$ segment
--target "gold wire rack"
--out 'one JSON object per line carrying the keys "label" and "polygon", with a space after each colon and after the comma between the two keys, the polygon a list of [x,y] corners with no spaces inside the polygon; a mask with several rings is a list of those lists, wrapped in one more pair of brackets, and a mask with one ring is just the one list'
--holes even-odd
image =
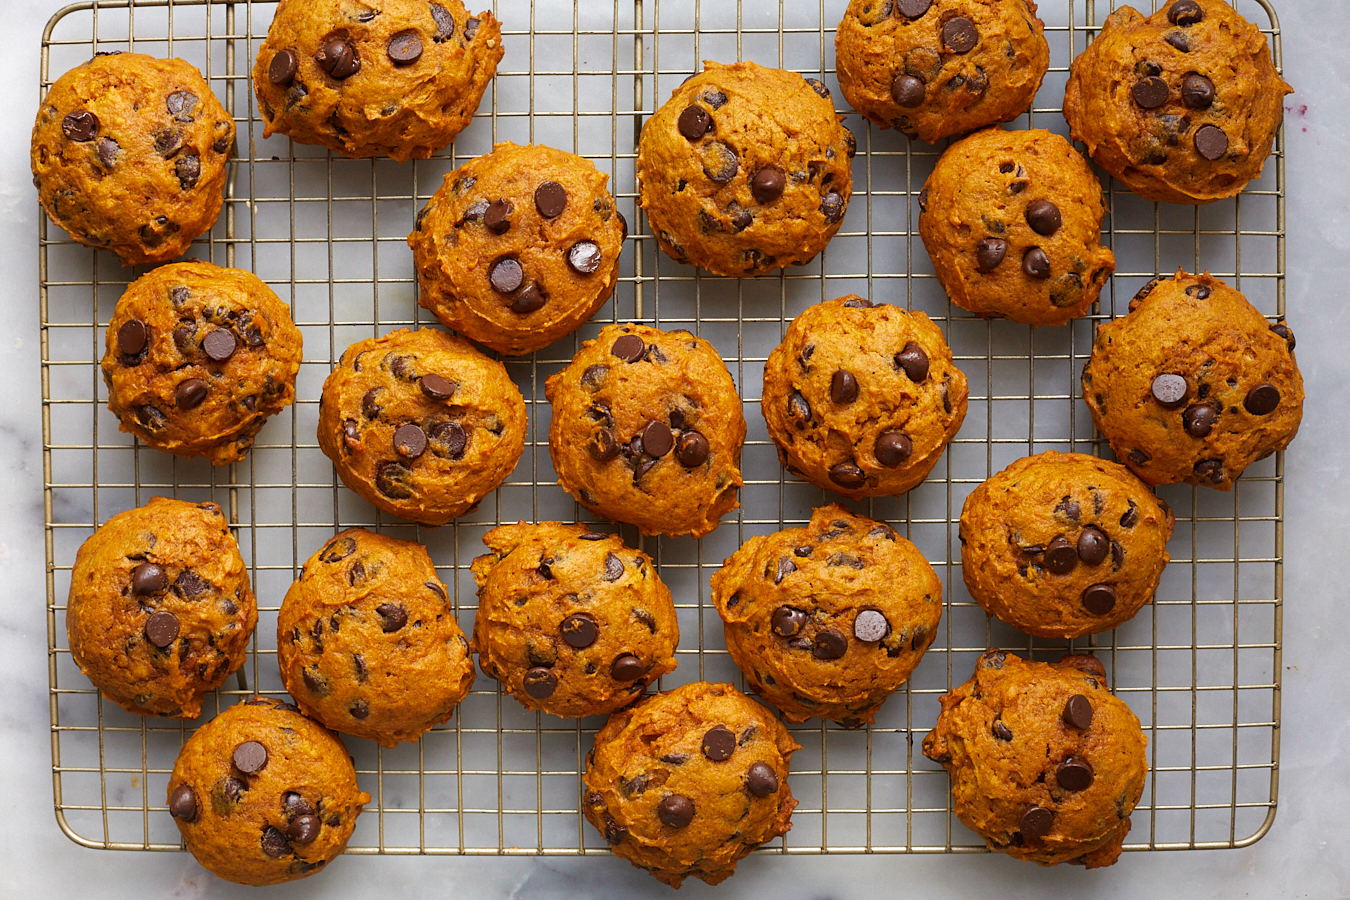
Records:
{"label": "gold wire rack", "polygon": [[[113,849],[182,849],[164,802],[168,772],[194,723],[135,717],[100,699],[69,657],[64,607],[75,550],[108,517],[158,494],[220,502],[228,511],[259,597],[260,621],[248,660],[230,689],[208,699],[206,718],[251,692],[282,693],[275,660],[275,611],[301,563],[340,527],[363,526],[427,543],[468,633],[477,601],[468,566],[488,529],[502,522],[586,517],[553,480],[542,382],[606,322],[633,319],[698,331],[721,351],[749,408],[741,509],[706,539],[644,539],[625,526],[622,535],[652,554],[676,599],[682,639],[677,670],[660,687],[701,679],[744,683],[727,655],[708,589],[710,575],[745,538],[803,522],[830,497],[782,472],[758,411],[763,362],[793,316],[812,303],[850,292],[928,312],[943,328],[972,387],[965,428],[926,483],[904,496],[850,505],[893,524],[922,549],[945,583],[942,631],[909,683],[887,702],[874,727],[851,732],[814,720],[790,729],[803,748],[793,759],[794,830],[758,853],[976,852],[984,845],[952,816],[946,774],[918,752],[944,691],[968,677],[980,652],[993,645],[1052,660],[1069,647],[1096,653],[1146,728],[1151,772],[1126,849],[1226,848],[1255,843],[1275,818],[1279,750],[1284,477],[1282,453],[1251,467],[1231,494],[1177,485],[1160,490],[1179,521],[1157,601],[1116,631],[1073,642],[1033,640],[984,615],[963,587],[955,525],[966,493],[1018,457],[1048,449],[1108,453],[1078,396],[1077,377],[1097,323],[1121,314],[1137,288],[1158,272],[1211,269],[1273,318],[1285,312],[1283,136],[1263,177],[1238,198],[1199,208],[1147,203],[1110,181],[1107,235],[1120,265],[1094,313],[1060,329],[975,319],[946,301],[916,234],[917,195],[940,150],[873,127],[843,107],[858,141],[854,196],[842,231],[811,265],[756,279],[714,278],[663,257],[634,207],[635,142],[644,118],[704,59],[752,59],[824,79],[841,103],[833,72],[833,33],[845,0],[749,4],[692,0],[613,0],[612,4],[497,0],[491,5],[504,26],[506,56],[472,124],[451,148],[429,161],[349,160],[281,138],[263,140],[248,75],[275,6],[246,0],[101,0],[72,4],[53,15],[42,37],[41,86],[98,52],[128,49],[195,63],[237,120],[239,137],[223,215],[192,255],[255,271],[289,302],[306,344],[294,407],[270,420],[246,460],[223,469],[149,450],[117,430],[98,370],[104,329],[120,291],[142,271],[80,246],[41,216],[40,281],[49,670],[54,806],[61,829],[80,845]],[[419,307],[406,233],[444,173],[505,139],[548,144],[585,155],[611,175],[611,188],[633,229],[615,298],[576,336],[529,357],[505,360],[531,411],[526,451],[512,478],[476,512],[443,529],[423,529],[381,515],[343,487],[315,441],[319,386],[347,344],[398,327],[434,324]],[[393,751],[348,738],[362,785],[373,797],[348,849],[352,853],[570,855],[609,852],[579,813],[581,766],[600,719],[565,720],[526,712],[482,676],[451,722]],[[1069,65],[1115,4],[1106,0],[1042,0],[1053,65],[1033,111],[1010,126],[1066,130],[1058,109]],[[1235,0],[1239,11],[1264,27],[1280,66],[1278,19],[1266,0]]]}

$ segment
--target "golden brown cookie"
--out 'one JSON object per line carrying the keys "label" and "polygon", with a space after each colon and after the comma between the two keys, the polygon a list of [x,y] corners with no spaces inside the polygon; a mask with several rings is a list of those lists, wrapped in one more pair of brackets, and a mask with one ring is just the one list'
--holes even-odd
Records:
{"label": "golden brown cookie", "polygon": [[1083,395],[1097,428],[1107,437],[1117,458],[1152,486],[1182,482],[1207,485],[1228,491],[1249,464],[1286,448],[1299,430],[1304,396],[1303,382],[1293,353],[1294,335],[1283,322],[1270,323],[1238,292],[1208,274],[1193,276],[1179,270],[1174,279],[1156,278],[1145,285],[1131,302],[1129,315],[1099,326],[1091,357],[1082,372]]}
{"label": "golden brown cookie", "polygon": [[607,325],[596,339],[586,342],[567,368],[548,378],[545,392],[553,410],[548,444],[560,485],[588,509],[616,521],[636,525],[644,534],[691,535],[699,538],[715,529],[721,516],[739,507],[738,490],[743,484],[738,462],[747,430],[738,394],[726,365],[709,342],[683,330],[667,332],[640,324]]}
{"label": "golden brown cookie", "polygon": [[502,363],[488,358],[462,338],[426,327],[416,331],[402,329],[349,346],[323,386],[318,427],[318,443],[348,487],[382,511],[427,525],[441,525],[472,510],[484,496],[498,488],[515,467],[523,451],[526,416],[523,398]]}
{"label": "golden brown cookie", "polygon": [[1150,602],[1170,557],[1165,548],[1175,526],[1172,511],[1124,466],[1084,454],[1048,452],[1021,459],[982,483],[965,500],[959,528],[963,579],[973,598],[989,613],[1024,631],[1040,637],[1072,638],[1117,628]]}
{"label": "golden brown cookie", "polygon": [[712,600],[724,622],[727,649],[754,691],[779,708],[790,722],[801,722],[814,715],[851,727],[871,724],[882,703],[907,680],[935,636],[942,611],[941,583],[919,550],[884,523],[853,514],[833,503],[815,510],[808,526],[749,538],[712,577]]}
{"label": "golden brown cookie", "polygon": [[984,317],[999,317],[1030,325],[1061,325],[1087,312],[1114,270],[1114,253],[1101,245],[1101,224],[1106,212],[1100,184],[1087,163],[1064,138],[1043,130],[1006,130],[995,127],[973,134],[951,145],[940,158],[920,194],[919,230],[939,281],[954,304]]}
{"label": "golden brown cookie", "polygon": [[118,301],[105,334],[106,351],[101,366],[108,393],[108,407],[119,419],[121,429],[151,446],[177,455],[205,457],[217,466],[242,460],[267,419],[294,402],[295,380],[302,358],[302,337],[286,306],[265,283],[249,272],[195,261],[164,265],[141,276],[129,286]]}
{"label": "golden brown cookie", "polygon": [[645,210],[659,245],[671,258],[732,277],[757,275],[811,260],[825,247],[842,223],[851,193],[851,160],[857,143],[835,114],[828,89],[818,80],[748,62],[727,65],[704,61],[704,71],[685,81],[643,125],[638,150],[639,205]]}
{"label": "golden brown cookie", "polygon": [[923,742],[923,753],[946,768],[952,781],[953,809],[960,821],[983,838],[989,849],[1047,866],[1070,861],[1094,868],[1115,864],[1131,826],[1130,815],[1141,796],[1148,767],[1145,752],[1147,740],[1133,711],[1109,691],[1103,666],[1094,656],[1070,655],[1053,664],[1025,661],[1002,650],[991,650],[980,656],[972,679],[941,697],[942,711],[935,726]]}
{"label": "golden brown cookie", "polygon": [[291,704],[258,695],[223,712],[192,735],[181,750],[168,783],[166,802],[187,847],[200,864],[216,875],[232,882],[260,886],[296,880],[317,872],[343,852],[369,794],[360,791],[350,756],[337,736],[299,713]]}
{"label": "golden brown cookie", "polygon": [[962,424],[967,410],[966,376],[956,367],[942,332],[922,311],[911,312],[851,295],[810,307],[792,321],[783,340],[766,361],[761,409],[784,468],[805,481],[854,499],[901,494],[922,483]]}
{"label": "golden brown cookie", "polygon": [[472,645],[482,669],[525,707],[565,717],[607,714],[632,702],[647,686],[676,667],[674,652],[679,642],[679,628],[671,595],[645,552],[628,548],[618,536],[594,532],[583,525],[521,522],[492,529],[482,539],[491,552],[473,560],[472,568],[479,595]]}
{"label": "golden brown cookie", "polygon": [[418,216],[414,231],[408,237],[419,275],[419,303],[449,327],[498,352],[518,355],[538,350],[575,331],[597,311],[611,295],[619,275],[619,257],[628,227],[606,187],[608,177],[585,158],[541,145],[519,146],[508,142],[452,171]]}
{"label": "golden brown cookie", "polygon": [[102,695],[132,713],[194,719],[200,714],[203,694],[220,686],[243,662],[258,614],[246,567],[219,505],[208,502],[196,504],[154,496],[147,505],[114,515],[79,547],[73,568],[65,620],[71,657]]}
{"label": "golden brown cookie", "polygon": [[714,886],[733,874],[737,863],[758,846],[789,831],[791,813],[797,805],[787,783],[789,758],[799,747],[769,711],[729,685],[694,682],[663,694],[650,695],[634,706],[613,714],[597,735],[587,759],[583,812],[619,856],[676,889],[690,875]]}
{"label": "golden brown cookie", "polygon": [[234,146],[235,124],[195,67],[180,59],[161,60],[143,54],[114,52],[100,55],[57,78],[41,104],[32,133],[31,164],[40,202],[52,220],[83,245],[114,251],[125,265],[164,262],[181,255],[195,238],[211,229],[221,209],[228,162]]}
{"label": "golden brown cookie", "polygon": [[908,135],[932,143],[996,123],[1009,121],[1028,110],[1049,66],[1049,50],[1034,0],[852,0],[836,33],[837,66],[841,89],[850,106],[883,128],[893,127]]}
{"label": "golden brown cookie", "polygon": [[277,619],[278,660],[283,684],[304,713],[332,729],[393,747],[400,741],[416,741],[429,729],[448,720],[475,680],[473,662],[446,591],[425,548],[416,542],[399,540],[360,529],[348,529],[332,538],[304,564],[300,576],[287,592]]}
{"label": "golden brown cookie", "polygon": [[1283,120],[1283,96],[1294,91],[1275,70],[1265,35],[1222,0],[1172,0],[1148,18],[1130,6],[1121,6],[1107,17],[1100,33],[1073,62],[1063,107],[1074,140],[1084,142],[1094,161],[1133,192],[1149,200],[1198,205],[1238,194],[1250,180],[1259,177]]}
{"label": "golden brown cookie", "polygon": [[450,144],[469,123],[503,54],[500,26],[490,11],[471,16],[459,0],[280,0],[253,69],[253,85],[265,126],[264,137],[281,133],[300,143],[320,144],[348,157],[388,156],[398,161],[427,157]]}

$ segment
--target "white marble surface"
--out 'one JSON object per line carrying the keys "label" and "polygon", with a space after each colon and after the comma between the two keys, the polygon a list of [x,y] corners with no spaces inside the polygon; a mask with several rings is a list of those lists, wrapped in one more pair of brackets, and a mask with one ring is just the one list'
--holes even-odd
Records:
{"label": "white marble surface", "polygon": [[[1245,850],[1127,854],[1114,868],[1086,873],[1077,867],[1043,870],[999,856],[751,858],[719,889],[690,880],[682,896],[816,898],[913,893],[928,897],[1161,896],[1350,898],[1350,855],[1338,826],[1350,801],[1350,678],[1343,662],[1350,621],[1340,605],[1350,573],[1350,500],[1340,493],[1350,444],[1341,392],[1350,379],[1350,355],[1344,351],[1350,313],[1341,296],[1350,279],[1350,128],[1344,113],[1350,101],[1350,23],[1339,0],[1284,0],[1280,6],[1287,78],[1297,89],[1288,126],[1288,314],[1299,335],[1299,360],[1309,388],[1305,424],[1287,459],[1283,728],[1279,813],[1268,837]],[[46,654],[35,198],[27,158],[29,124],[35,107],[40,33],[58,0],[3,0],[6,86],[0,101],[0,270],[9,288],[0,353],[9,408],[0,423],[0,564],[7,586],[0,615],[0,676],[8,691],[0,710],[0,896],[112,898],[245,896],[250,890],[215,880],[185,854],[105,852],[79,848],[60,833],[53,817]],[[669,896],[668,889],[618,859],[348,858],[338,861],[321,877],[269,890],[275,897],[421,895],[480,897]]]}

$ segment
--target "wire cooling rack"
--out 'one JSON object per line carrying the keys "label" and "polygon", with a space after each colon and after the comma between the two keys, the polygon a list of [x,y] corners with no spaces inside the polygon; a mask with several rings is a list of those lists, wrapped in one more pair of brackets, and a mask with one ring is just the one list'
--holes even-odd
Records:
{"label": "wire cooling rack", "polygon": [[[1034,640],[986,617],[963,588],[956,524],[966,493],[1018,457],[1048,449],[1108,453],[1077,393],[1095,324],[1123,313],[1136,288],[1159,271],[1211,269],[1272,316],[1284,314],[1283,140],[1261,179],[1237,199],[1197,208],[1147,203],[1112,183],[1106,231],[1120,266],[1094,312],[1067,327],[1041,329],[973,318],[946,301],[916,233],[917,195],[940,150],[873,127],[841,107],[858,139],[854,196],[841,232],[811,265],[756,279],[723,280],[674,263],[659,252],[635,206],[634,151],[642,120],[703,60],[751,59],[823,78],[843,104],[833,73],[833,33],[845,0],[747,4],[690,0],[614,0],[613,5],[513,0],[492,3],[505,31],[506,57],[470,128],[439,158],[411,163],[344,159],[279,138],[264,140],[247,75],[274,11],[265,3],[102,0],[62,8],[43,33],[41,87],[96,52],[128,49],[195,63],[238,121],[239,143],[224,213],[191,254],[258,273],[289,303],[306,342],[294,406],[268,422],[245,461],[219,469],[143,447],[117,429],[98,370],[105,326],[122,288],[140,272],[78,245],[41,217],[40,276],[49,667],[55,809],[63,831],[87,847],[180,850],[164,801],[168,771],[194,723],[135,717],[100,699],[72,662],[65,640],[65,601],[76,547],[110,516],[159,494],[219,502],[228,510],[259,599],[261,621],[241,674],[207,703],[207,718],[251,691],[282,692],[275,659],[275,610],[302,562],[339,528],[359,525],[427,543],[468,633],[477,601],[469,566],[487,529],[504,522],[585,517],[553,480],[543,382],[606,322],[635,319],[698,331],[721,351],[748,406],[742,508],[706,539],[642,539],[628,526],[622,535],[654,556],[676,599],[682,638],[677,667],[663,689],[697,679],[742,681],[730,660],[708,595],[710,574],[747,537],[806,522],[813,507],[836,498],[784,475],[758,410],[763,362],[793,316],[811,304],[850,292],[928,312],[942,327],[972,385],[964,429],[926,483],[905,496],[849,505],[892,523],[924,552],[944,582],[946,608],[940,633],[910,682],[886,703],[873,728],[849,732],[816,720],[790,728],[803,749],[793,758],[794,830],[759,853],[965,852],[984,848],[951,814],[947,776],[918,751],[946,690],[970,677],[977,654],[994,645],[1053,660],[1068,647],[1095,652],[1145,727],[1151,771],[1126,849],[1231,848],[1259,840],[1275,817],[1279,751],[1283,505],[1283,454],[1252,466],[1230,494],[1175,485],[1159,491],[1178,515],[1172,555],[1155,603],[1116,631],[1073,642]],[[474,513],[440,529],[421,529],[381,515],[342,486],[315,439],[320,384],[349,342],[433,320],[416,306],[415,268],[403,239],[444,173],[505,139],[549,144],[586,155],[612,176],[611,187],[633,229],[615,298],[575,337],[506,365],[527,399],[531,422],[525,454],[509,481]],[[348,852],[571,855],[609,852],[579,814],[580,768],[600,719],[566,720],[526,712],[482,675],[451,722],[393,751],[348,738],[363,787],[373,795]],[[1107,0],[1042,0],[1053,65],[1033,111],[1013,125],[1066,131],[1059,109],[1068,66],[1109,12]],[[1280,63],[1277,17],[1265,0],[1236,0],[1240,12],[1264,26]]]}

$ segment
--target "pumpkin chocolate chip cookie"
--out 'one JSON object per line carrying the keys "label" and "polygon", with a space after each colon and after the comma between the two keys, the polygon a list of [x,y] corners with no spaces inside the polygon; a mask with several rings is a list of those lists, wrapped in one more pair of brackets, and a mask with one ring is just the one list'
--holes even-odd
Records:
{"label": "pumpkin chocolate chip cookie", "polygon": [[738,490],[743,484],[738,464],[746,430],[740,399],[725,364],[709,342],[683,330],[667,332],[637,323],[606,326],[595,340],[586,342],[568,367],[547,379],[546,396],[553,408],[548,445],[560,485],[586,508],[614,520],[635,525],[645,534],[704,536],[715,529],[721,516],[738,507]]}
{"label": "pumpkin chocolate chip cookie", "polygon": [[99,56],[57,78],[40,106],[32,134],[31,166],[40,201],[50,218],[81,244],[114,251],[125,265],[164,262],[181,255],[195,238],[209,230],[221,211],[228,162],[235,140],[235,125],[196,68],[181,59],[162,60],[142,54],[115,52]]}
{"label": "pumpkin chocolate chip cookie", "polygon": [[837,66],[841,89],[852,107],[883,128],[892,127],[929,143],[1015,118],[1028,110],[1049,66],[1049,47],[1033,0],[852,0],[836,33]]}
{"label": "pumpkin chocolate chip cookie", "polygon": [[351,759],[339,738],[286,703],[259,695],[221,713],[189,738],[175,763],[167,788],[168,807],[188,849],[202,866],[223,879],[256,887],[301,879],[320,870],[343,852],[369,794],[360,791]]}
{"label": "pumpkin chocolate chip cookie", "polygon": [[1147,741],[1138,719],[1128,706],[1109,692],[1103,665],[1093,656],[1069,655],[1054,664],[1026,661],[1002,650],[991,650],[980,656],[972,679],[941,697],[942,713],[923,743],[923,754],[945,767],[951,779],[953,810],[961,822],[984,839],[989,849],[1047,866],[1071,861],[1093,869],[1115,864],[1131,826],[1130,815],[1141,797],[1148,768],[1145,750]]}
{"label": "pumpkin chocolate chip cookie", "polygon": [[292,322],[288,307],[260,279],[248,272],[195,261],[171,264],[154,269],[132,283],[118,301],[105,335],[106,352],[101,364],[108,391],[108,408],[119,418],[121,429],[152,446],[178,455],[205,457],[217,466],[242,460],[267,419],[293,403],[295,380],[302,358],[302,335]]}
{"label": "pumpkin chocolate chip cookie", "polygon": [[822,716],[852,728],[871,723],[884,700],[907,680],[936,635],[942,611],[941,583],[918,549],[888,525],[856,515],[834,504],[815,510],[808,526],[750,538],[712,577],[712,600],[724,621],[727,648],[754,691],[779,708],[790,722],[801,722],[812,716]]}
{"label": "pumpkin chocolate chip cookie", "polygon": [[479,595],[472,646],[484,671],[527,708],[566,717],[607,714],[633,701],[647,685],[675,668],[679,631],[672,598],[647,554],[627,547],[619,537],[595,532],[582,525],[519,523],[490,530],[482,539],[491,552],[474,560],[472,567]]}
{"label": "pumpkin chocolate chip cookie", "polygon": [[727,684],[694,682],[667,693],[650,696],[614,714],[596,736],[584,774],[583,813],[617,855],[676,889],[690,875],[714,886],[732,875],[738,862],[758,846],[790,830],[790,817],[797,804],[787,784],[789,759],[800,748],[768,710]]}
{"label": "pumpkin chocolate chip cookie", "polygon": [[1303,381],[1295,360],[1293,334],[1284,322],[1270,323],[1238,292],[1207,273],[1193,276],[1180,271],[1172,279],[1157,277],[1144,286],[1130,303],[1130,314],[1099,326],[1091,357],[1082,372],[1083,395],[1097,428],[1107,437],[1117,458],[1151,486],[1183,482],[1229,490],[1249,464],[1286,448],[1299,430],[1304,396]]}
{"label": "pumpkin chocolate chip cookie", "polygon": [[454,610],[425,548],[416,542],[399,540],[357,528],[338,533],[307,561],[285,597],[277,619],[278,660],[283,684],[304,712],[330,728],[392,747],[400,741],[417,741],[428,729],[449,719],[474,682],[474,669],[467,642],[456,620]]}
{"label": "pumpkin chocolate chip cookie", "polygon": [[613,292],[619,273],[619,258],[628,227],[606,187],[608,178],[583,157],[544,146],[519,146],[505,142],[449,174],[418,217],[414,230],[408,237],[419,275],[420,304],[434,313],[443,324],[500,353],[521,354],[540,349],[575,331],[599,309]]}
{"label": "pumpkin chocolate chip cookie", "polygon": [[382,511],[426,525],[441,525],[474,509],[482,498],[499,487],[515,467],[523,451],[526,420],[524,400],[502,364],[485,356],[462,338],[424,327],[416,331],[402,329],[350,345],[326,381],[321,394],[318,443],[348,487]]}
{"label": "pumpkin chocolate chip cookie", "polygon": [[154,496],[146,505],[114,515],[87,540],[76,554],[65,617],[71,657],[102,695],[132,713],[194,719],[200,714],[203,694],[220,686],[243,663],[258,613],[246,568],[222,510],[216,503],[193,503]]}
{"label": "pumpkin chocolate chip cookie", "polygon": [[967,385],[939,328],[921,311],[910,312],[851,295],[810,307],[792,321],[782,343],[771,353],[765,365],[762,411],[784,467],[799,478],[854,499],[901,494],[922,483],[959,429],[967,411]]}
{"label": "pumpkin chocolate chip cookie", "polygon": [[639,204],[646,212],[659,246],[673,259],[731,277],[760,275],[775,269],[808,262],[825,248],[842,223],[851,193],[850,160],[856,149],[856,142],[835,113],[827,87],[818,80],[748,62],[727,65],[705,61],[704,71],[689,78],[643,125],[638,153]]}
{"label": "pumpkin chocolate chip cookie", "polygon": [[1019,460],[981,484],[966,499],[959,528],[963,578],[971,594],[987,612],[1028,633],[1042,637],[1072,638],[1109,630],[1129,620],[1152,599],[1169,558],[1166,547],[1174,526],[1172,511],[1124,466],[1083,454],[1048,452]]}
{"label": "pumpkin chocolate chip cookie", "polygon": [[1260,174],[1283,120],[1283,97],[1294,90],[1276,72],[1265,35],[1223,0],[1172,0],[1147,17],[1130,6],[1121,6],[1107,17],[1099,35],[1073,62],[1063,105],[1073,138],[1086,144],[1091,157],[1106,171],[1144,199],[1197,205],[1236,195]]}
{"label": "pumpkin chocolate chip cookie", "polygon": [[1047,131],[991,128],[962,139],[944,151],[920,194],[919,230],[939,281],[954,304],[984,317],[1003,317],[1029,325],[1060,325],[1086,313],[1115,268],[1113,252],[1101,245],[1101,223],[1106,212],[1100,184],[1083,157],[1063,138]]}
{"label": "pumpkin chocolate chip cookie", "polygon": [[428,157],[450,144],[471,120],[504,52],[499,24],[490,11],[471,16],[459,0],[281,0],[253,67],[253,84],[267,135],[283,134],[300,143],[322,145],[348,157],[388,156],[398,161]]}

